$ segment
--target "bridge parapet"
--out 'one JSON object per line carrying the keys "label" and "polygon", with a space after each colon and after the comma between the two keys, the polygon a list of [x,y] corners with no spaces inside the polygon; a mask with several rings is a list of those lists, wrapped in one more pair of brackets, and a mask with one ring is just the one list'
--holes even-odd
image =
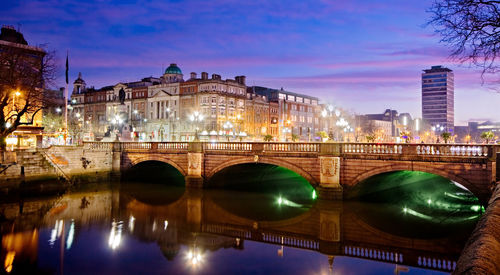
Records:
{"label": "bridge parapet", "polygon": [[[135,151],[140,152],[161,151],[176,152],[182,152],[193,151],[194,146],[202,146],[195,151],[211,153],[236,152],[259,153],[303,153],[340,156],[343,157],[350,157],[354,155],[379,155],[404,156],[458,157],[471,158],[487,158],[496,159],[496,152],[500,152],[500,146],[496,145],[447,144],[400,144],[378,143],[333,143],[265,142],[120,142],[122,151],[129,152]],[[111,150],[116,142],[84,142],[84,149],[91,150]]]}
{"label": "bridge parapet", "polygon": [[495,150],[497,146],[493,145],[481,145],[459,144],[385,144],[363,143],[342,143],[341,147],[342,149],[342,155],[359,154],[371,154],[394,155],[419,156],[438,156],[473,157],[485,158],[493,156]]}

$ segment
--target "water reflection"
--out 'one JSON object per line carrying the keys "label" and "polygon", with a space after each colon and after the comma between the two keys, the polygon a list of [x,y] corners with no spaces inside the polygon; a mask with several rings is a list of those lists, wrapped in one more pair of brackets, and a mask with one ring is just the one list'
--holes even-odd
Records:
{"label": "water reflection", "polygon": [[356,214],[362,219],[380,230],[396,235],[414,238],[432,238],[467,234],[475,225],[477,220],[484,210],[476,197],[463,187],[454,182],[439,176],[422,172],[404,171],[381,174],[368,179],[349,190],[348,197],[355,198],[358,203],[354,202]]}
{"label": "water reflection", "polygon": [[[5,273],[156,273],[180,273],[201,272],[205,274],[236,273],[280,273],[301,274],[351,270],[355,273],[393,272],[409,265],[411,271],[418,271],[422,268],[444,271],[451,271],[467,237],[469,228],[458,222],[442,224],[455,234],[450,235],[430,229],[423,234],[406,234],[400,226],[407,221],[401,210],[384,227],[379,219],[395,209],[356,202],[332,202],[320,201],[307,205],[289,201],[286,197],[242,192],[214,190],[188,190],[176,187],[140,188],[148,185],[136,183],[73,190],[59,197],[30,198],[22,207],[31,211],[20,211],[18,203],[0,203],[2,244],[1,258]],[[263,214],[267,207],[268,214],[263,217],[252,215],[253,210]],[[265,205],[258,210],[258,204]],[[420,231],[420,226],[412,231]]]}

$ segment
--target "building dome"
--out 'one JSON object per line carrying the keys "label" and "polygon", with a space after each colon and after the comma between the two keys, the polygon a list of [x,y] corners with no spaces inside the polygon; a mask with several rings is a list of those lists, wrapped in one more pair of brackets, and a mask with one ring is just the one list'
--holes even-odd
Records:
{"label": "building dome", "polygon": [[182,74],[182,72],[178,66],[174,63],[173,63],[165,70],[165,74]]}
{"label": "building dome", "polygon": [[80,71],[78,76],[79,77],[75,80],[73,84],[85,84],[85,81],[82,79],[82,75]]}

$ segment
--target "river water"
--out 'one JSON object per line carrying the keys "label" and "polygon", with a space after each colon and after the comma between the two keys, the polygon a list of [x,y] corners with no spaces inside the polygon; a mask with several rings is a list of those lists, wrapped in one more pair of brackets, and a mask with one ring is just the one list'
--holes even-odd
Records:
{"label": "river water", "polygon": [[254,166],[244,165],[223,171],[214,177],[203,190],[184,189],[182,178],[166,168],[151,165],[124,177],[123,181],[105,180],[90,184],[78,184],[61,189],[60,183],[27,184],[20,189],[5,191],[0,200],[0,230],[2,242],[0,257],[2,272],[13,274],[397,274],[439,274],[451,272],[465,243],[483,210],[473,195],[452,182],[433,175],[416,172],[396,172],[373,177],[346,192],[348,200],[341,202],[317,201],[314,189],[303,179],[288,170],[273,166]]}

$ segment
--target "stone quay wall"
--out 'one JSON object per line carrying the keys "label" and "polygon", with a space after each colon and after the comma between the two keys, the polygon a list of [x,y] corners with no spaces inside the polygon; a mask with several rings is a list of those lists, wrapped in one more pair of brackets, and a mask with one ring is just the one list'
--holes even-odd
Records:
{"label": "stone quay wall", "polygon": [[64,178],[68,179],[76,176],[91,175],[106,173],[110,173],[112,168],[112,154],[111,147],[107,148],[91,148],[79,146],[55,146],[42,149],[18,150],[11,152],[5,152],[3,168],[0,168],[0,182],[1,186],[9,186],[24,181],[46,180],[51,179]]}
{"label": "stone quay wall", "polygon": [[497,184],[493,194],[490,199],[486,211],[481,218],[471,236],[466,244],[464,249],[457,263],[457,266],[453,274],[500,274],[500,184]]}

